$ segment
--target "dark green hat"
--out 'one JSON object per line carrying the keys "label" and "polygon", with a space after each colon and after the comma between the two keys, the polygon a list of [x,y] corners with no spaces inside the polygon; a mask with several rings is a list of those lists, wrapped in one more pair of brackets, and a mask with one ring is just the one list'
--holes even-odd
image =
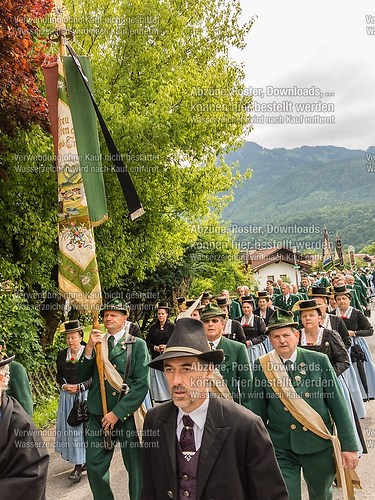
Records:
{"label": "dark green hat", "polygon": [[269,332],[276,329],[285,327],[289,326],[293,327],[297,327],[298,323],[294,321],[294,317],[292,312],[281,309],[276,309],[272,315],[270,319],[267,327],[267,331]]}
{"label": "dark green hat", "polygon": [[15,359],[15,355],[8,357],[3,357],[0,353],[0,367],[4,366],[10,363]]}
{"label": "dark green hat", "polygon": [[201,315],[201,321],[204,321],[211,318],[216,317],[221,317],[225,318],[226,317],[226,313],[218,306],[214,304],[210,303],[208,305],[203,308]]}
{"label": "dark green hat", "polygon": [[101,312],[110,311],[117,311],[121,312],[125,314],[129,314],[129,307],[121,298],[117,297],[111,300],[106,304],[102,305],[101,310]]}
{"label": "dark green hat", "polygon": [[191,318],[182,318],[177,320],[175,328],[169,340],[163,353],[149,363],[149,367],[159,370],[163,370],[163,362],[168,359],[182,357],[191,357],[195,356],[208,362],[218,365],[224,360],[224,353],[222,349],[211,350],[208,343],[203,325],[201,321]]}

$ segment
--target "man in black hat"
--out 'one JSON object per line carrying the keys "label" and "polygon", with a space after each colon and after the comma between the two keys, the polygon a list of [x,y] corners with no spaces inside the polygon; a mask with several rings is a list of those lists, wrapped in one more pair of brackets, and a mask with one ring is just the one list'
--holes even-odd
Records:
{"label": "man in black hat", "polygon": [[9,365],[15,357],[3,358],[0,353],[0,482],[0,498],[18,500],[26,498],[32,500],[41,500],[45,498],[48,463],[49,459],[46,448],[35,425],[30,417],[16,400],[6,394],[10,372]]}
{"label": "man in black hat", "polygon": [[[298,324],[294,321],[292,312],[277,309],[271,318],[268,327],[271,343],[274,349],[254,362],[252,410],[261,416],[268,430],[275,449],[276,456],[287,486],[290,500],[301,500],[301,468],[307,484],[310,499],[332,500],[332,486],[336,471],[334,457],[334,452],[341,481],[345,484],[344,469],[355,469],[358,464],[357,452],[358,448],[347,406],[331,364],[326,355],[297,347],[299,334],[296,328]],[[339,442],[333,433],[333,421],[336,425]]]}
{"label": "man in black hat", "polygon": [[[127,320],[127,307],[118,297],[102,307],[104,324],[107,330],[104,336],[98,328],[91,331],[84,353],[77,364],[79,379],[86,380],[92,376],[92,384],[89,390],[88,403],[89,416],[87,435],[86,461],[89,483],[95,500],[112,499],[113,495],[109,482],[109,469],[113,454],[113,449],[104,449],[102,430],[109,431],[113,429],[119,441],[124,463],[129,475],[129,491],[131,500],[139,500],[142,482],[141,467],[141,454],[138,430],[135,420],[148,391],[149,386],[148,351],[144,340],[131,335]],[[100,342],[104,365],[104,381],[99,374],[94,348]],[[104,382],[108,411],[103,416],[103,405],[100,386]],[[123,391],[125,375],[127,379],[126,390]]]}
{"label": "man in black hat", "polygon": [[225,399],[209,396],[209,381],[214,369],[223,359],[223,350],[210,350],[202,323],[192,318],[184,318],[177,321],[176,327],[163,353],[149,364],[152,368],[163,370],[172,394],[172,401],[151,409],[146,415],[143,433],[143,481],[142,500],[164,500],[188,497],[194,500],[224,499],[249,500],[287,500],[287,492],[277,464],[269,437],[260,419],[251,412]]}

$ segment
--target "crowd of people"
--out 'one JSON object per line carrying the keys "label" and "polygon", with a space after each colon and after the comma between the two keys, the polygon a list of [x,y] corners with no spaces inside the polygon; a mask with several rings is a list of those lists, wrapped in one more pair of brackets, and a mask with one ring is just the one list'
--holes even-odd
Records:
{"label": "crowd of people", "polygon": [[[239,286],[235,298],[226,290],[215,296],[205,290],[198,299],[178,297],[175,310],[165,301],[155,305],[156,320],[143,337],[138,326],[129,320],[129,306],[117,297],[101,307],[105,333],[94,327],[87,341],[83,342],[83,328],[76,319],[63,324],[67,347],[57,356],[57,376],[60,392],[56,429],[56,451],[74,467],[67,480],[78,483],[86,469],[93,499],[113,499],[109,473],[114,448],[118,443],[129,478],[130,500],[145,500],[188,497],[196,499],[301,499],[301,469],[312,500],[332,498],[334,479],[348,494],[359,481],[354,471],[360,458],[368,452],[360,423],[366,414],[366,402],[375,398],[375,366],[366,338],[374,334],[369,318],[374,290],[372,273],[345,272],[302,276],[300,287],[281,281],[268,281],[264,290],[251,291],[247,286]],[[4,427],[5,415],[11,411],[31,428],[30,387],[25,389],[27,376],[11,357],[0,358],[0,380],[2,400],[0,426]],[[33,499],[45,498],[46,452],[35,456],[39,488]],[[71,412],[79,401],[87,402],[88,417],[78,425],[68,423]],[[24,477],[31,466],[28,462],[19,474]],[[6,432],[14,433],[11,416]],[[0,352],[6,344],[0,338]],[[39,433],[35,430],[33,439],[39,440]],[[9,397],[9,371],[12,391]]]}

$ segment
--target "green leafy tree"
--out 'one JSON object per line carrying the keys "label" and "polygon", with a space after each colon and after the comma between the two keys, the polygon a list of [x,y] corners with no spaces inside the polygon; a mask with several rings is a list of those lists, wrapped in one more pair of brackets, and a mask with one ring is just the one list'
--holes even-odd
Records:
{"label": "green leafy tree", "polygon": [[[72,19],[67,25],[74,30],[77,44],[91,55],[97,100],[134,182],[146,212],[143,217],[131,224],[116,177],[103,144],[105,178],[110,220],[95,230],[102,287],[107,290],[144,288],[142,284],[153,272],[167,267],[171,269],[186,258],[186,251],[199,240],[199,235],[191,231],[192,224],[218,216],[223,208],[232,198],[231,189],[243,179],[235,167],[229,167],[224,160],[225,153],[237,147],[250,128],[248,112],[251,106],[251,98],[244,94],[243,69],[229,58],[228,51],[230,46],[241,48],[252,23],[240,25],[240,0],[229,3],[221,0],[113,2],[79,0],[65,2]],[[0,207],[5,216],[5,225],[0,230],[0,280],[13,280],[27,293],[29,302],[41,301],[44,323],[43,344],[46,348],[51,342],[62,313],[56,290],[57,277],[56,218],[56,184],[52,161],[47,155],[52,153],[51,139],[35,126],[31,131],[20,130],[16,138],[9,141],[4,158],[7,174],[0,182]],[[222,277],[226,287],[238,270],[228,264],[227,274]],[[220,288],[219,273],[215,271],[213,286]],[[163,288],[163,275],[154,288]],[[209,266],[211,276],[215,266]]]}
{"label": "green leafy tree", "polygon": [[371,255],[375,255],[375,242],[372,243],[368,245],[363,248],[362,249],[359,253],[365,253]]}
{"label": "green leafy tree", "polygon": [[29,372],[43,362],[43,353],[40,342],[39,333],[42,326],[42,321],[38,309],[33,309],[25,298],[21,294],[12,292],[0,291],[0,314],[1,318],[0,327],[0,336],[5,340],[7,353],[9,355],[15,354],[17,361],[21,362]]}

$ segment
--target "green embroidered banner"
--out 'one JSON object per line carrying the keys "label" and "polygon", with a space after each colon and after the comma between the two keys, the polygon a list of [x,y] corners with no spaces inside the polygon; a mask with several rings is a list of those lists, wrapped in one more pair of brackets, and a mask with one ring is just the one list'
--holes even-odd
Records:
{"label": "green embroidered banner", "polygon": [[[56,155],[56,162],[58,186],[58,195],[59,271],[58,276],[60,293],[65,297],[69,298],[71,303],[81,311],[88,313],[101,304],[101,290],[97,264],[94,238],[80,162],[82,157],[77,148],[75,127],[72,117],[64,72],[63,61],[58,56],[57,98],[58,96],[57,108],[54,102],[49,102],[50,110],[57,109],[57,118],[50,121],[58,123],[55,132],[54,142],[57,146]],[[47,94],[54,101],[53,92],[48,92],[48,86],[53,86],[53,79],[56,85],[56,76],[50,78],[46,77]],[[105,219],[105,215],[97,216],[97,223]],[[53,65],[49,65],[51,76],[53,72]]]}
{"label": "green embroidered banner", "polygon": [[[72,116],[77,149],[79,157],[80,169],[82,175],[89,213],[90,219],[92,226],[97,226],[106,220],[108,216],[107,209],[100,148],[98,134],[96,114],[91,102],[89,94],[75,65],[71,56],[65,56],[63,60],[67,91],[69,98],[69,104]],[[92,75],[90,62],[88,57],[79,56],[79,61],[88,80],[89,87],[92,89]]]}

